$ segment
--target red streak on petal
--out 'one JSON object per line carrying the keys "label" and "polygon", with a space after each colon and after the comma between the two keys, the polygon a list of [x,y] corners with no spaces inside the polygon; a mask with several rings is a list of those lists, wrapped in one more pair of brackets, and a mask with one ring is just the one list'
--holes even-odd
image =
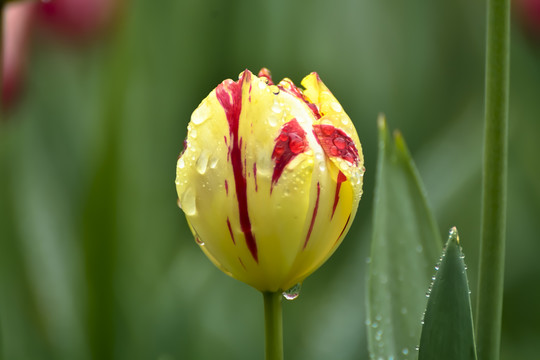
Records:
{"label": "red streak on petal", "polygon": [[226,80],[216,87],[216,97],[223,108],[229,125],[230,148],[230,159],[233,170],[237,200],[238,204],[240,225],[245,237],[246,244],[254,259],[258,264],[258,251],[256,242],[253,234],[248,211],[247,190],[247,184],[242,160],[241,141],[239,138],[239,123],[242,106],[242,87],[244,82],[250,82],[251,73],[245,70],[237,83],[231,80]]}
{"label": "red streak on petal", "polygon": [[253,163],[253,170],[255,185],[255,190],[258,191],[257,174],[257,168],[256,163]]}
{"label": "red streak on petal", "polygon": [[258,76],[260,78],[265,78],[268,80],[267,84],[270,85],[274,85],[273,81],[272,80],[270,71],[266,68],[263,68],[259,71]]}
{"label": "red streak on petal", "polygon": [[328,156],[338,157],[347,161],[352,164],[357,165],[359,160],[358,151],[352,139],[342,130],[337,128],[332,125],[322,124],[317,124],[312,127],[320,145]]}
{"label": "red streak on petal", "polygon": [[236,246],[236,244],[233,232],[231,226],[229,218],[227,216],[227,224],[229,232],[230,233],[233,244],[235,244]]}
{"label": "red streak on petal", "polygon": [[311,221],[310,225],[305,241],[303,248],[304,250],[306,247],[313,229],[315,220],[318,210],[319,201],[320,193],[320,185],[321,184],[317,183],[317,196]]}
{"label": "red streak on petal", "polygon": [[225,185],[226,195],[228,195],[228,183],[226,179],[225,181]]}
{"label": "red streak on petal", "polygon": [[334,246],[336,245],[341,237],[345,231],[350,220],[351,215],[350,213],[345,224],[340,234],[336,240],[334,244]]}
{"label": "red streak on petal", "polygon": [[309,146],[308,142],[306,138],[306,133],[294,117],[292,120],[284,124],[280,130],[280,134],[276,137],[274,149],[272,155],[272,159],[275,163],[272,179],[271,191],[279,179],[283,172],[285,167],[299,154],[308,150]]}
{"label": "red streak on petal", "polygon": [[331,218],[332,220],[334,215],[339,199],[339,194],[341,186],[342,183],[347,180],[346,176],[340,171],[339,171],[337,179],[336,189],[334,202],[332,212]]}
{"label": "red streak on petal", "polygon": [[248,270],[247,269],[242,260],[239,256],[238,259],[240,263],[244,269],[244,270]]}
{"label": "red streak on petal", "polygon": [[317,105],[311,102],[305,97],[303,93],[292,81],[285,79],[277,86],[282,90],[294,96],[304,102],[310,109],[314,115],[316,119],[322,118]]}

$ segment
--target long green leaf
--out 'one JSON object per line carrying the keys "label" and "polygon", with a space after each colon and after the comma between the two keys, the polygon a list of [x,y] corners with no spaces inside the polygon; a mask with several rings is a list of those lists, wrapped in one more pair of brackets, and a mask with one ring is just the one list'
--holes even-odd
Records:
{"label": "long green leaf", "polygon": [[420,344],[419,360],[477,360],[476,353],[473,328],[473,323],[466,269],[457,231],[455,227],[451,229],[449,238],[442,256],[440,264],[431,289],[424,320]]}
{"label": "long green leaf", "polygon": [[380,117],[378,122],[379,130],[379,152],[375,196],[374,223],[367,296],[368,332],[368,343],[371,356],[376,359],[410,359],[419,343],[421,327],[421,318],[427,302],[425,294],[429,287],[434,266],[442,250],[442,242],[433,216],[428,206],[424,190],[401,133],[396,133],[392,142],[384,118]]}

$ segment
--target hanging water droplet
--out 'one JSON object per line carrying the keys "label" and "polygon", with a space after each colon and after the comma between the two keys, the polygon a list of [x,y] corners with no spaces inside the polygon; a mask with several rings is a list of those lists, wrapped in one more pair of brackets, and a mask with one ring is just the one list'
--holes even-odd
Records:
{"label": "hanging water droplet", "polygon": [[204,241],[203,241],[197,236],[195,236],[195,241],[198,245],[203,246],[205,245]]}
{"label": "hanging water droplet", "polygon": [[408,348],[403,348],[402,353],[402,354],[407,355],[409,352]]}
{"label": "hanging water droplet", "polygon": [[196,164],[196,168],[197,170],[201,175],[205,173],[207,169],[209,157],[209,154],[207,150],[203,150],[197,160]]}
{"label": "hanging water droplet", "polygon": [[203,101],[197,109],[193,112],[191,117],[191,121],[193,124],[198,125],[209,119],[211,114],[210,112],[210,108],[207,103],[206,101]]}
{"label": "hanging water droplet", "polygon": [[182,198],[180,204],[182,209],[188,217],[196,214],[196,198],[194,189],[190,187],[186,189],[187,190],[183,193]]}
{"label": "hanging water droplet", "polygon": [[300,294],[301,287],[301,283],[299,283],[287,290],[282,293],[283,297],[287,300],[295,300]]}
{"label": "hanging water droplet", "polygon": [[378,330],[376,333],[375,338],[378,341],[380,341],[382,338],[383,331],[382,330]]}
{"label": "hanging water droplet", "polygon": [[439,268],[439,265],[436,265],[435,267],[435,271],[436,269],[438,272]]}

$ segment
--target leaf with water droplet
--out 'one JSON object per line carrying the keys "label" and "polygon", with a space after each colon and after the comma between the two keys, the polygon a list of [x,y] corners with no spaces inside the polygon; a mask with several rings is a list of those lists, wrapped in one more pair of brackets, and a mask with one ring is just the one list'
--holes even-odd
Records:
{"label": "leaf with water droplet", "polygon": [[449,238],[443,253],[436,276],[431,288],[430,297],[427,304],[421,336],[419,354],[419,360],[428,360],[432,359],[447,360],[455,359],[466,360],[473,360],[477,359],[474,337],[472,314],[470,301],[468,281],[457,231],[455,227],[450,230]]}
{"label": "leaf with water droplet", "polygon": [[[424,190],[414,164],[401,135],[396,133],[392,142],[384,117],[379,119],[379,155],[377,167],[373,233],[369,270],[367,301],[368,318],[372,324],[379,315],[383,315],[377,327],[368,326],[368,342],[370,353],[375,359],[382,358],[386,359],[397,354],[402,354],[403,349],[414,349],[420,338],[422,316],[427,300],[425,295],[430,283],[434,265],[439,257],[442,249],[442,242],[432,213],[427,203]],[[379,330],[383,331],[384,343],[377,336]]]}

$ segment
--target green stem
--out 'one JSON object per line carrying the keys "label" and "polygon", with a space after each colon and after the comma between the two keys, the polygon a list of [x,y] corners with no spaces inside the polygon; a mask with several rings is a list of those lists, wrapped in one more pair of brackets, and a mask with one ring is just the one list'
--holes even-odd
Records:
{"label": "green stem", "polygon": [[480,265],[476,323],[478,360],[499,360],[503,293],[506,219],[507,148],[509,76],[510,20],[510,0],[487,0],[487,31],[485,116],[483,185],[482,221],[480,255]]}
{"label": "green stem", "polygon": [[263,292],[265,317],[265,333],[266,345],[265,350],[266,356],[266,360],[283,360],[283,341],[282,318],[282,294],[278,292]]}
{"label": "green stem", "polygon": [[3,123],[4,117],[3,107],[3,103],[2,99],[3,95],[2,92],[4,75],[3,73],[4,51],[3,52],[4,46],[4,36],[5,14],[5,6],[6,0],[0,0],[0,127]]}

